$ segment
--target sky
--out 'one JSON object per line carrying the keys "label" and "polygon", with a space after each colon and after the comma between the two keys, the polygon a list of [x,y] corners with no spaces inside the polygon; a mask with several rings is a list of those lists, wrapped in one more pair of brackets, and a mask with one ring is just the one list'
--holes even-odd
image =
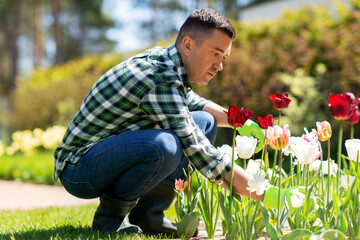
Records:
{"label": "sky", "polygon": [[137,50],[144,47],[148,44],[144,39],[139,37],[139,32],[140,31],[138,24],[139,19],[150,19],[151,15],[150,11],[146,9],[134,8],[131,5],[132,0],[124,0],[120,1],[114,0],[105,0],[102,7],[104,12],[113,18],[116,22],[116,27],[112,29],[108,30],[107,35],[108,38],[117,42],[116,50],[120,52],[127,52]]}
{"label": "sky", "polygon": [[[152,13],[150,9],[136,7],[135,9],[132,5],[133,0],[105,0],[102,8],[103,12],[107,14],[114,19],[117,23],[117,27],[108,30],[107,35],[108,38],[117,42],[116,50],[120,52],[130,52],[148,47],[151,43],[149,41],[146,37],[145,33],[141,33],[140,22],[146,20],[150,20],[152,17]],[[186,18],[188,14],[184,14],[183,16],[178,16],[179,28],[182,23]],[[183,0],[183,4],[190,4],[195,1],[187,0]]]}

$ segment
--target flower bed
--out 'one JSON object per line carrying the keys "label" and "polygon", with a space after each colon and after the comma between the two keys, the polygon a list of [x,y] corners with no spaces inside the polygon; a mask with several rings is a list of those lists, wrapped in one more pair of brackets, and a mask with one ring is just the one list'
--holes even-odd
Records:
{"label": "flower bed", "polygon": [[[232,145],[223,145],[217,149],[232,158],[232,164],[240,164],[252,177],[247,184],[248,196],[240,196],[234,193],[231,180],[228,191],[209,181],[195,171],[193,175],[185,180],[177,180],[175,185],[178,198],[175,205],[178,213],[177,223],[183,226],[179,230],[179,235],[188,240],[202,217],[209,238],[214,238],[216,226],[220,221],[223,230],[225,239],[257,239],[265,235],[273,239],[356,239],[360,237],[360,212],[359,208],[360,196],[360,174],[359,165],[360,139],[354,139],[353,129],[350,138],[345,141],[346,155],[342,155],[342,127],[344,123],[353,125],[358,123],[359,119],[360,94],[355,98],[354,94],[348,92],[343,94],[330,94],[329,99],[326,103],[335,119],[340,121],[336,161],[330,157],[330,140],[332,136],[331,124],[327,121],[315,122],[316,128],[310,131],[306,129],[302,136],[291,136],[290,126],[286,124],[281,128],[281,112],[287,108],[291,101],[287,94],[283,95],[279,93],[269,96],[275,108],[279,110],[278,124],[273,126],[273,116],[259,117],[257,123],[263,130],[263,138],[267,140],[261,149],[262,153],[260,159],[250,159],[256,151],[263,139],[259,134],[242,130],[243,124],[255,124],[250,119],[253,112],[244,110],[232,105],[227,113],[229,122],[233,127],[234,131]],[[255,194],[260,196],[265,192],[263,201],[255,201],[250,198]],[[284,161],[290,162],[290,169],[288,173],[281,168]],[[274,151],[273,165],[270,167],[269,155],[268,151]]]}

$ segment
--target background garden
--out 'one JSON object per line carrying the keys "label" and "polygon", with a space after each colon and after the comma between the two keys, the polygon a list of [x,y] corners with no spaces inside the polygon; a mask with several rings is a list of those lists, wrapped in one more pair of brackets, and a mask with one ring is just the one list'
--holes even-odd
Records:
{"label": "background garden", "polygon": [[[278,92],[288,92],[292,102],[283,113],[281,121],[290,125],[292,135],[302,135],[304,128],[311,129],[315,127],[315,122],[327,120],[332,124],[334,137],[338,134],[338,121],[333,120],[326,102],[330,93],[352,92],[360,95],[360,1],[353,0],[350,8],[339,1],[335,12],[323,7],[305,7],[297,11],[286,11],[277,19],[264,22],[243,23],[233,20],[237,31],[237,36],[233,44],[231,56],[224,64],[224,70],[206,86],[192,86],[199,94],[227,107],[231,104],[235,104],[253,112],[253,120],[271,113],[276,118],[278,114],[269,100],[269,95]],[[2,73],[0,123],[1,121],[0,162],[0,178],[22,181],[30,181],[43,184],[55,184],[51,179],[53,167],[53,150],[60,142],[67,125],[71,120],[89,89],[102,74],[136,52],[116,53],[105,51],[101,54],[85,50],[77,55],[74,48],[69,48],[67,57],[52,66],[35,68],[28,76],[16,76],[16,85],[12,86],[12,82],[6,81],[12,75],[8,70]],[[220,129],[216,145],[230,144],[232,137],[232,129]],[[86,24],[103,27],[108,23],[106,18],[97,18],[99,13],[95,12],[92,17],[88,18]],[[155,39],[157,45],[168,46],[173,42],[175,35],[168,34],[171,38]],[[349,139],[351,124],[344,124],[343,131],[344,139]],[[332,140],[331,155],[336,159],[337,142]],[[354,124],[354,138],[360,138],[360,125]],[[84,47],[87,43],[83,34],[80,47]],[[7,6],[1,4],[0,11],[8,12]],[[66,44],[77,43],[76,39],[68,39]],[[10,63],[0,63],[3,70]],[[94,41],[88,46],[96,46]]]}

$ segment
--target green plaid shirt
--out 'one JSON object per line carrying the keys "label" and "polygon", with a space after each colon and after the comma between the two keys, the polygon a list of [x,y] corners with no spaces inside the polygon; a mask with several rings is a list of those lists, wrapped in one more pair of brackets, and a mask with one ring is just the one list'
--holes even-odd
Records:
{"label": "green plaid shirt", "polygon": [[189,112],[196,110],[202,110],[203,106],[210,101],[198,96],[192,89],[179,53],[174,44],[167,48],[155,47],[132,57],[109,70],[94,85],[87,95],[74,118],[70,124],[59,147],[55,151],[55,168],[53,177],[56,182],[67,162],[75,163],[95,144],[106,138],[129,131],[154,128],[156,126],[170,131],[177,135],[182,143],[185,154],[198,171],[210,180],[219,179],[223,171],[229,172],[231,160],[224,156],[212,145],[193,120]]}

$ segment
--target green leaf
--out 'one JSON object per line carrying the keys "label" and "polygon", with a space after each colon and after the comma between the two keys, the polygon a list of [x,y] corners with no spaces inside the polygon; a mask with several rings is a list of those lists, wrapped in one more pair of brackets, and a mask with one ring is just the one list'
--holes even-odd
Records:
{"label": "green leaf", "polygon": [[330,229],[325,231],[321,234],[320,235],[320,239],[333,240],[345,240],[346,238],[346,237],[343,233],[336,229]]}
{"label": "green leaf", "polygon": [[346,232],[348,226],[346,216],[345,218],[345,214],[342,214],[340,218],[340,224],[341,222],[340,227],[340,229],[339,230],[344,233]]}
{"label": "green leaf", "polygon": [[225,205],[225,198],[222,192],[218,192],[218,197],[221,209],[227,225],[228,230],[231,223],[232,217],[230,212],[228,208]]}
{"label": "green leaf", "polygon": [[287,218],[289,214],[289,209],[287,201],[287,199],[285,196],[284,201],[284,206],[281,212],[280,219],[280,229],[283,226],[286,221]]}
{"label": "green leaf", "polygon": [[309,239],[313,234],[313,232],[307,229],[295,229],[295,230],[289,233],[284,235],[281,239],[284,240],[295,240],[299,239],[300,240],[305,239]]}
{"label": "green leaf", "polygon": [[192,212],[188,214],[187,214],[182,217],[180,221],[177,225],[177,230],[178,236],[184,237],[186,239],[193,237],[199,224],[200,218],[200,213],[198,212]]}
{"label": "green leaf", "polygon": [[324,224],[325,221],[325,217],[324,212],[322,208],[320,208],[317,210],[317,214],[320,219]]}
{"label": "green leaf", "polygon": [[191,204],[190,212],[193,212],[195,209],[198,203],[199,197],[201,190],[202,186],[200,186],[197,191],[195,196],[194,196],[192,201]]}
{"label": "green leaf", "polygon": [[233,226],[231,226],[229,231],[226,233],[225,238],[226,240],[230,240],[237,239],[237,236],[239,232],[239,227],[237,223],[237,222],[233,224],[231,225]]}
{"label": "green leaf", "polygon": [[270,215],[266,208],[265,207],[261,201],[261,208],[264,219],[265,225],[267,232],[271,238],[272,239],[279,239],[279,237],[278,233],[274,227],[270,222]]}

